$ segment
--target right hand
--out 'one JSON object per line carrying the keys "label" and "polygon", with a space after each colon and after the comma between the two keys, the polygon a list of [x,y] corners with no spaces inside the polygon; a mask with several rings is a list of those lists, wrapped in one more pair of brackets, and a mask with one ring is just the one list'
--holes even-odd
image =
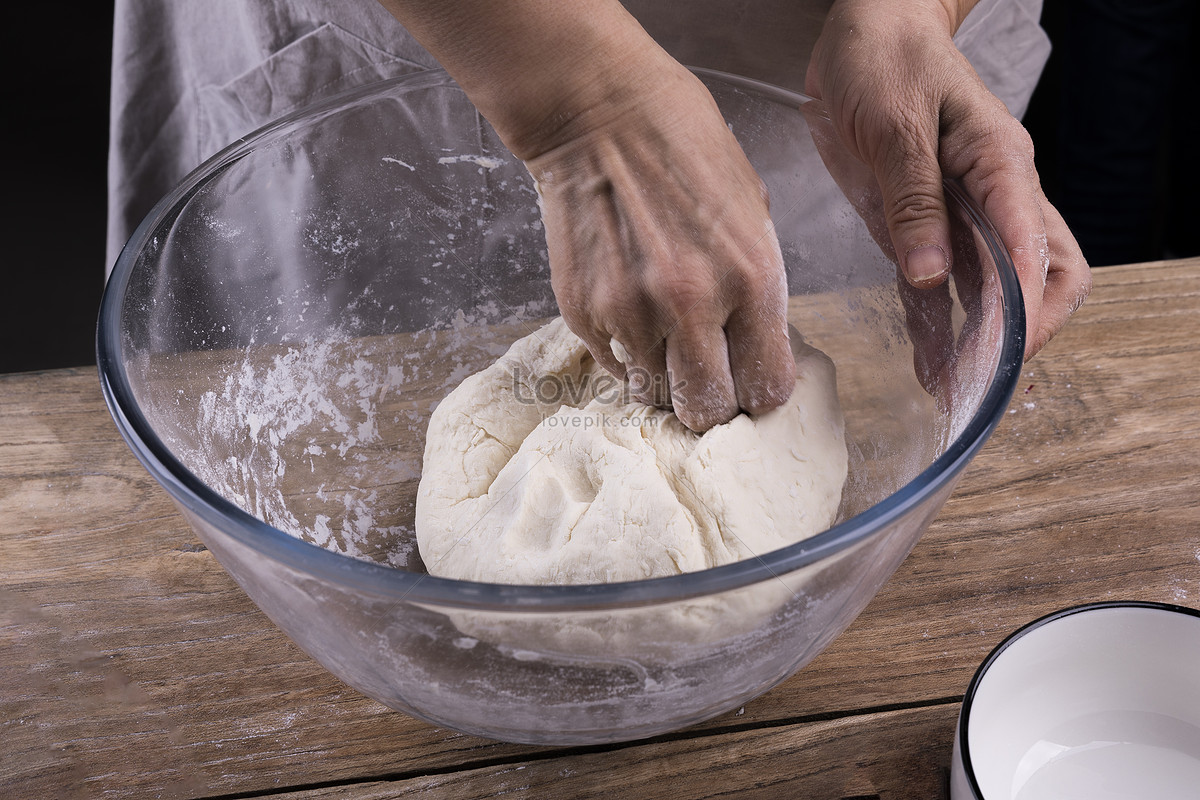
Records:
{"label": "right hand", "polygon": [[[527,161],[541,192],[554,290],[564,319],[602,365],[619,377],[628,377],[634,397],[651,405],[671,405],[682,423],[699,432],[727,421],[741,411],[756,414],[775,408],[789,397],[796,378],[786,330],[787,290],[782,258],[769,213],[765,190],[702,84],[676,63],[664,58],[662,68],[643,77],[646,87],[638,87],[621,106],[597,110],[602,123],[573,132],[562,144]],[[609,343],[620,342],[615,355]]]}
{"label": "right hand", "polygon": [[1060,214],[1045,198],[1034,163],[1032,142],[1024,129],[985,85],[953,43],[952,36],[972,2],[943,3],[938,0],[836,0],[814,50],[807,78],[808,93],[825,101],[841,146],[872,171],[882,196],[882,207],[892,254],[910,284],[919,290],[940,287],[953,267],[953,249],[942,180],[957,179],[992,221],[1013,261],[1021,284],[1026,316],[1025,359],[1031,358],[1059,331],[1090,292],[1091,278],[1087,263]]}

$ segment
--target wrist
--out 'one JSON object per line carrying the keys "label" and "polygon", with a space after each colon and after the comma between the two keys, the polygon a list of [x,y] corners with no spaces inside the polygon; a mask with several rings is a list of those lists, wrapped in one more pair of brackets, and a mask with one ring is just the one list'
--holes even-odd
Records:
{"label": "wrist", "polygon": [[605,116],[620,113],[668,66],[678,67],[616,0],[579,0],[570,4],[555,0],[383,0],[384,4],[444,66],[517,157],[527,161],[568,140],[576,132],[605,124]]}
{"label": "wrist", "polygon": [[952,37],[957,32],[972,9],[978,4],[978,0],[926,0],[941,6],[949,25],[948,32]]}
{"label": "wrist", "polygon": [[893,31],[899,25],[933,26],[952,38],[979,0],[835,0],[827,19],[826,26],[834,20],[857,25],[880,26]]}
{"label": "wrist", "polygon": [[468,89],[468,94],[497,130],[507,146],[521,159],[528,161],[594,131],[606,128],[625,116],[636,113],[651,95],[678,72],[687,72],[663,51],[634,22],[635,30],[602,30],[585,44],[578,38],[572,38],[557,52],[541,57],[533,74],[502,86],[477,86],[474,94]]}

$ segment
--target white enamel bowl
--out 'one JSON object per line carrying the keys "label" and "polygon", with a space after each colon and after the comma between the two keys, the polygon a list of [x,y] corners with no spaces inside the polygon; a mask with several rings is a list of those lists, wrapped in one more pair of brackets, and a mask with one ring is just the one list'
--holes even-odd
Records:
{"label": "white enamel bowl", "polygon": [[1197,800],[1200,796],[1200,611],[1156,603],[1116,602],[1091,604],[1063,610],[1033,622],[1010,636],[986,659],[969,686],[958,725],[951,774],[951,800]]}

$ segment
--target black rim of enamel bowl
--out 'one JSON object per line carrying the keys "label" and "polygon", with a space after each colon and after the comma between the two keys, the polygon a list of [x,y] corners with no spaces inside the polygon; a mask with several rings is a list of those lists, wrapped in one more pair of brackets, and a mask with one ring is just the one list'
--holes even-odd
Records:
{"label": "black rim of enamel bowl", "polygon": [[[1006,409],[1020,376],[1024,349],[1025,315],[1016,271],[995,230],[978,207],[955,182],[945,181],[946,193],[971,220],[997,266],[1005,332],[996,373],[972,419],[936,460],[903,488],[868,509],[808,539],[761,556],[697,572],[638,581],[606,584],[538,586],[470,582],[408,572],[343,555],[311,544],[259,520],[209,488],[173,455],[138,408],[125,368],[120,317],[128,282],[140,252],[172,210],[188,200],[205,182],[252,151],[258,142],[302,121],[330,114],[348,102],[383,94],[455,85],[439,68],[363,86],[277,120],[230,145],[194,170],[143,219],[119,256],[105,288],[98,319],[97,361],[104,398],[123,437],[141,463],[178,503],[202,520],[266,557],[322,579],[395,600],[466,608],[520,611],[596,610],[671,602],[728,591],[784,575],[834,555],[876,534],[951,482],[985,443]],[[809,97],[755,81],[699,69],[705,76],[762,93],[778,102],[797,108],[812,101]]]}
{"label": "black rim of enamel bowl", "polygon": [[963,772],[974,800],[986,800],[976,777],[970,754],[968,733],[971,713],[978,690],[987,672],[1000,656],[1019,640],[1031,632],[1051,622],[1082,613],[1107,609],[1142,609],[1184,614],[1200,619],[1200,610],[1172,604],[1152,601],[1118,600],[1086,603],[1055,611],[1034,620],[1019,628],[1002,640],[986,657],[974,674],[964,697],[956,730]]}

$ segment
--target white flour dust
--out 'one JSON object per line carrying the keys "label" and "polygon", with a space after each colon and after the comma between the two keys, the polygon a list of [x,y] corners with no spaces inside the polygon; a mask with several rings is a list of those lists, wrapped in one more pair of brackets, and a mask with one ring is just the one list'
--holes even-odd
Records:
{"label": "white flour dust", "polygon": [[438,159],[438,164],[443,165],[466,162],[474,163],[484,169],[491,170],[505,165],[507,161],[493,157],[481,155],[467,155],[444,156]]}
{"label": "white flour dust", "polygon": [[[405,483],[419,479],[419,457],[385,445],[380,419],[389,391],[404,381],[406,366],[355,355],[346,341],[306,341],[266,357],[249,355],[225,375],[222,388],[201,395],[198,419],[199,446],[190,452],[187,462],[207,484],[247,512],[284,531],[322,547],[350,556],[404,567],[412,548],[412,528],[394,517]],[[392,407],[388,427],[424,428],[423,414]]]}
{"label": "white flour dust", "polygon": [[171,362],[172,387],[156,397],[164,438],[183,463],[209,487],[248,513],[290,535],[347,556],[401,568],[420,568],[415,552],[414,511],[429,416],[438,403],[465,378],[495,361],[515,340],[536,329],[547,309],[542,302],[509,307],[490,301],[468,311],[456,310],[443,325],[410,333],[355,338],[333,333],[292,343],[192,355],[186,363]]}

